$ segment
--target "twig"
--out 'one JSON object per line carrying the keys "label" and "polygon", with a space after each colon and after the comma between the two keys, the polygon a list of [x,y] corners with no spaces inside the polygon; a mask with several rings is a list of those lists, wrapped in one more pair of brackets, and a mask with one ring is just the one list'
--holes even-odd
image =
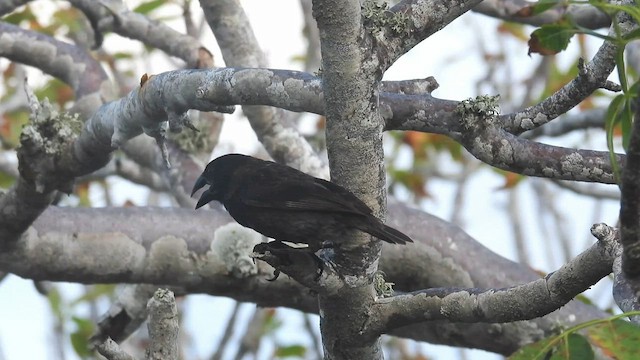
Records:
{"label": "twig", "polygon": [[261,339],[263,334],[264,324],[267,317],[267,313],[271,309],[260,308],[256,308],[253,315],[249,321],[247,326],[247,330],[240,342],[238,351],[234,359],[239,360],[243,359],[246,354],[249,353],[254,355],[257,354],[260,344]]}
{"label": "twig", "polygon": [[520,203],[518,193],[518,188],[516,187],[509,190],[508,201],[508,211],[517,255],[519,264],[530,264],[529,258],[523,231],[523,227],[519,212],[520,212]]}
{"label": "twig", "polygon": [[211,360],[221,360],[225,350],[234,332],[237,319],[242,303],[240,302],[236,302],[234,308],[230,317],[222,337],[216,348],[215,353],[212,355]]}

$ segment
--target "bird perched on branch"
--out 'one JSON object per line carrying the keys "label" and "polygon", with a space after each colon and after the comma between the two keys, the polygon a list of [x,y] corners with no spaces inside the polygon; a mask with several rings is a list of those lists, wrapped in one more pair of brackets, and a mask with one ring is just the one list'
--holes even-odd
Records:
{"label": "bird perched on branch", "polygon": [[372,214],[372,210],[352,193],[343,187],[328,181],[311,176],[287,166],[239,154],[228,154],[215,159],[209,163],[194,185],[191,195],[208,184],[209,188],[202,193],[196,206],[197,209],[214,200],[221,202],[233,218],[240,224],[278,241],[309,244],[309,250],[316,251],[323,247],[325,242],[338,246],[350,230],[355,229],[362,231],[389,243],[402,244],[413,242],[411,238],[399,231],[384,224]]}

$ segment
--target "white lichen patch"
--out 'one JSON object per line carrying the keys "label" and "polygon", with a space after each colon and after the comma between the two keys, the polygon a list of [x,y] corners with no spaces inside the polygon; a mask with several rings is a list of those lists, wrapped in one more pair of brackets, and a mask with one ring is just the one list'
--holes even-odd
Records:
{"label": "white lichen patch", "polygon": [[532,129],[534,126],[534,122],[529,118],[527,117],[520,120],[520,125],[522,129]]}
{"label": "white lichen patch", "polygon": [[563,158],[561,162],[561,169],[563,173],[578,174],[586,170],[588,172],[584,167],[584,158],[579,153],[575,152]]}
{"label": "white lichen patch", "polygon": [[473,142],[473,147],[477,154],[476,156],[486,162],[493,163],[494,157],[492,150],[494,150],[490,144],[483,142],[483,140],[479,138],[475,138]]}
{"label": "white lichen patch", "polygon": [[294,93],[294,94],[305,90],[304,83],[306,83],[302,80],[298,79],[286,79],[283,84],[284,88],[284,92],[285,91],[289,93]]}
{"label": "white lichen patch", "polygon": [[461,291],[445,296],[443,299],[443,305],[440,310],[441,314],[442,314],[446,317],[457,314],[462,310],[464,306],[467,302],[467,300],[470,295],[467,291]]}
{"label": "white lichen patch", "polygon": [[533,120],[534,124],[543,124],[547,122],[548,122],[548,116],[542,113],[538,113]]}
{"label": "white lichen patch", "polygon": [[[108,234],[78,233],[71,239],[66,233],[59,233],[53,232],[41,234],[30,232],[28,243],[29,249],[28,253],[34,264],[42,261],[37,259],[58,259],[52,264],[59,264],[69,271],[77,271],[82,274],[91,268],[93,272],[105,275],[111,274],[130,273],[141,264],[146,252],[144,247],[123,233],[116,232]],[[52,268],[53,273],[58,270]]]}
{"label": "white lichen patch", "polygon": [[241,70],[236,72],[231,81],[232,85],[234,85],[238,82],[242,82],[246,81],[248,85],[249,84],[254,84],[254,86],[260,86],[261,88],[265,88],[271,84],[271,80],[273,77],[273,72],[269,70],[265,69],[251,69],[249,70]]}
{"label": "white lichen patch", "polygon": [[233,276],[239,278],[243,278],[257,274],[258,270],[251,256],[254,246],[262,241],[262,236],[253,230],[244,227],[236,223],[230,223],[217,229],[214,234],[214,238],[211,244],[211,254],[215,256],[220,262],[224,263],[227,272]]}
{"label": "white lichen patch", "polygon": [[153,242],[147,258],[146,271],[153,273],[157,276],[162,273],[166,276],[189,273],[195,266],[193,259],[184,239],[173,236],[165,236]]}

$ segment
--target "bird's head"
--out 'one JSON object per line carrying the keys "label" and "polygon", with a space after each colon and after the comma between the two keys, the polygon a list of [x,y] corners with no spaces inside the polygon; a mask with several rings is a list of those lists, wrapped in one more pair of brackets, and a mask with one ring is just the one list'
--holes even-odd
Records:
{"label": "bird's head", "polygon": [[232,180],[234,172],[243,166],[251,157],[239,154],[227,154],[212,160],[206,167],[202,174],[197,179],[192,189],[191,196],[206,185],[210,186],[202,193],[197,203],[196,210],[212,201],[223,201]]}

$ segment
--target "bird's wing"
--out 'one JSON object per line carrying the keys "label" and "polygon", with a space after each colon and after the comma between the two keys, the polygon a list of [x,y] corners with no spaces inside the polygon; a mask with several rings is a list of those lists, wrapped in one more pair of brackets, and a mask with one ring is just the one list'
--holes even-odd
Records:
{"label": "bird's wing", "polygon": [[302,176],[296,172],[296,174],[280,174],[280,177],[266,176],[258,181],[263,180],[262,186],[252,186],[246,189],[242,196],[242,202],[250,206],[286,210],[303,210],[323,212],[338,212],[365,215],[371,214],[371,210],[359,199],[347,190],[333,183],[306,175]]}

